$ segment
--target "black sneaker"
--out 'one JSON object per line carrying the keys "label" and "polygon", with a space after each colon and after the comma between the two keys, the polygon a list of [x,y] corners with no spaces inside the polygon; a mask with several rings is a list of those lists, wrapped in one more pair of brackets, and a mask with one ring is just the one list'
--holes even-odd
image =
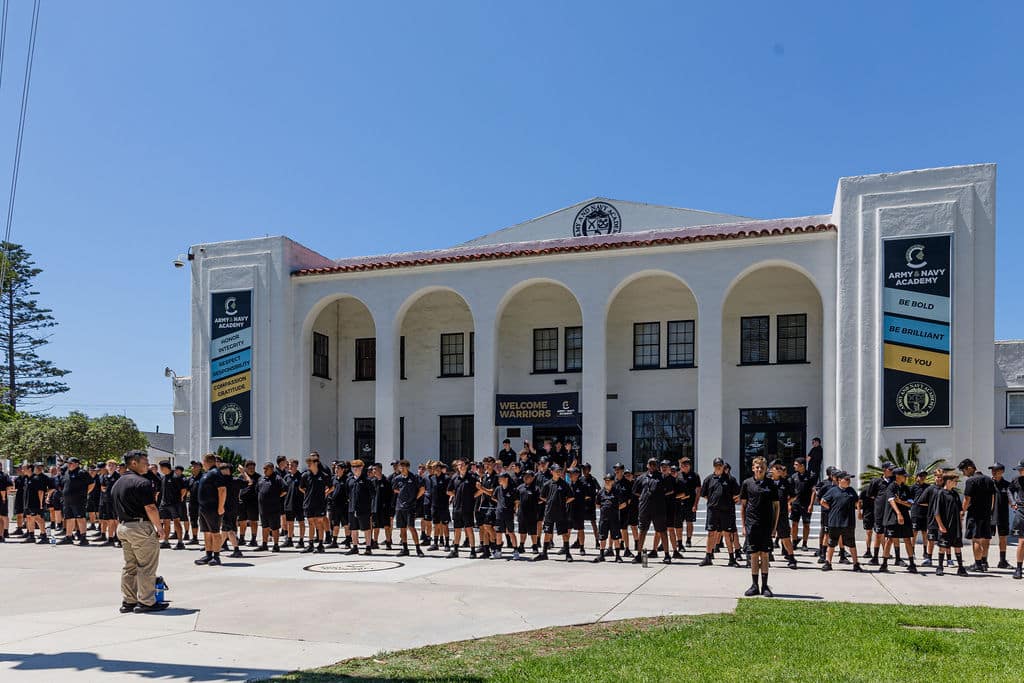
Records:
{"label": "black sneaker", "polygon": [[236,548],[230,553],[229,557],[234,558],[242,558],[243,556],[242,552],[240,548]]}
{"label": "black sneaker", "polygon": [[791,557],[789,561],[787,563],[787,567],[791,569],[796,570],[798,567],[797,562],[795,559],[795,557]]}
{"label": "black sneaker", "polygon": [[710,566],[713,564],[712,559],[706,556],[705,557],[698,565],[699,566]]}
{"label": "black sneaker", "polygon": [[774,594],[768,586],[764,586],[761,591],[762,597],[769,598],[773,598]]}
{"label": "black sneaker", "polygon": [[264,543],[259,546],[258,547],[258,551],[263,552],[267,552],[268,550],[268,543]]}
{"label": "black sneaker", "polygon": [[125,603],[123,602],[118,611],[123,614],[133,612],[136,607],[137,607],[137,603]]}
{"label": "black sneaker", "polygon": [[319,543],[316,548],[316,553],[321,554],[325,553],[325,548],[323,544],[324,543]]}
{"label": "black sneaker", "polygon": [[458,547],[452,547],[448,554],[446,555],[446,559],[453,559],[458,558],[459,554]]}
{"label": "black sneaker", "polygon": [[627,548],[623,551],[622,556],[626,558],[631,558],[633,557],[633,553]]}
{"label": "black sneaker", "polygon": [[916,574],[918,573],[916,565],[912,562],[907,566],[907,572],[912,574]]}
{"label": "black sneaker", "polygon": [[306,546],[301,548],[300,553],[304,554],[313,553],[315,549],[312,543],[311,543]]}
{"label": "black sneaker", "polygon": [[214,555],[209,562],[210,567],[211,566],[220,566],[222,563],[220,558],[219,555]]}
{"label": "black sneaker", "polygon": [[209,555],[204,555],[203,557],[197,558],[194,562],[195,565],[206,565],[210,564],[213,558]]}
{"label": "black sneaker", "polygon": [[543,551],[537,555],[538,556],[533,557],[531,561],[535,562],[548,560],[548,556],[546,551]]}
{"label": "black sneaker", "polygon": [[293,546],[293,542],[290,536],[286,536],[283,541],[280,545],[284,548],[288,548]]}
{"label": "black sneaker", "polygon": [[755,585],[753,585],[745,591],[744,594],[745,597],[751,597],[756,596],[761,594],[759,587]]}
{"label": "black sneaker", "polygon": [[879,565],[879,562],[877,558],[872,556],[868,563],[870,565],[875,566]]}
{"label": "black sneaker", "polygon": [[403,548],[397,552],[396,557],[402,557],[409,556],[410,554],[409,550],[407,548]]}
{"label": "black sneaker", "polygon": [[425,557],[425,553],[423,551],[420,546],[416,546],[416,553],[417,557]]}
{"label": "black sneaker", "polygon": [[968,571],[963,567],[962,566],[957,568],[957,576],[965,577],[969,575]]}
{"label": "black sneaker", "polygon": [[1005,560],[1000,560],[997,565],[998,570],[999,569],[1007,569],[1011,568],[1009,563]]}
{"label": "black sneaker", "polygon": [[169,607],[169,603],[165,602],[156,602],[152,605],[137,604],[134,608],[132,612],[139,614],[163,611]]}
{"label": "black sneaker", "polygon": [[87,547],[91,544],[90,543],[88,539],[82,536],[81,540],[78,541],[77,545],[81,547]]}
{"label": "black sneaker", "polygon": [[278,553],[280,552],[280,548],[278,544],[274,544],[271,549],[270,552],[274,553]]}
{"label": "black sneaker", "polygon": [[253,547],[254,548],[258,546],[257,539],[253,538],[249,541],[248,545],[249,547]]}
{"label": "black sneaker", "polygon": [[572,557],[571,553],[566,553],[565,557],[565,561],[570,563],[574,561],[573,557]]}
{"label": "black sneaker", "polygon": [[175,550],[184,550],[187,548],[186,547],[183,541],[179,541],[174,547]]}
{"label": "black sneaker", "polygon": [[636,555],[631,561],[632,564],[641,564],[642,560],[641,555]]}
{"label": "black sneaker", "polygon": [[854,563],[854,564],[851,570],[852,572],[861,573],[864,571],[860,563]]}
{"label": "black sneaker", "polygon": [[1024,571],[1021,570],[1023,569],[1019,567],[1015,569],[1012,579],[1013,578],[1014,579],[1021,580],[1024,576]]}
{"label": "black sneaker", "polygon": [[343,553],[343,555],[350,556],[359,554],[358,546],[352,546],[347,552]]}
{"label": "black sneaker", "polygon": [[827,561],[823,563],[821,567],[821,571],[832,571],[833,568],[830,562]]}
{"label": "black sneaker", "polygon": [[936,566],[935,575],[940,576],[944,576],[944,562],[940,560]]}
{"label": "black sneaker", "polygon": [[370,547],[366,547],[363,554],[367,556],[372,555],[372,548]]}

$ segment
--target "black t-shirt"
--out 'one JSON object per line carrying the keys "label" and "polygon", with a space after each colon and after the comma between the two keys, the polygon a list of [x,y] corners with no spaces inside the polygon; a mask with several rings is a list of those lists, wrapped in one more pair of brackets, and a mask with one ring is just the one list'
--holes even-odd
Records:
{"label": "black t-shirt", "polygon": [[112,473],[105,473],[99,476],[101,491],[101,496],[100,500],[101,504],[108,504],[112,502],[111,493],[113,486],[120,477],[121,476],[119,472],[116,471]]}
{"label": "black t-shirt", "polygon": [[966,512],[967,516],[977,519],[984,519],[990,517],[992,513],[992,498],[996,492],[994,481],[988,476],[980,472],[976,472],[966,480],[964,487],[964,497],[970,497],[970,506]]}
{"label": "black t-shirt", "polygon": [[815,491],[819,506],[820,506],[820,502],[828,492],[830,490],[837,487],[837,485],[827,479],[816,484],[814,489]]}
{"label": "black t-shirt", "polygon": [[390,505],[393,497],[392,492],[391,485],[387,479],[382,476],[381,478],[371,478],[369,479],[373,493],[371,501],[371,512],[375,515],[385,515],[390,513]]}
{"label": "black t-shirt", "polygon": [[431,510],[444,510],[448,508],[449,504],[448,492],[449,478],[447,475],[441,474],[439,475],[432,475],[429,479],[429,493]]}
{"label": "black t-shirt", "polygon": [[179,504],[182,499],[182,492],[185,488],[185,483],[183,478],[173,474],[163,476],[161,483],[159,505],[160,508],[169,509]]}
{"label": "black t-shirt", "polygon": [[503,449],[499,451],[496,457],[502,464],[506,469],[510,464],[516,460],[517,456],[516,452],[510,448],[508,449]]}
{"label": "black t-shirt", "polygon": [[225,476],[221,473],[227,483],[226,488],[227,492],[225,504],[225,514],[233,514],[237,512],[240,502],[239,495],[242,489],[246,484],[242,478],[235,476]]}
{"label": "black t-shirt", "polygon": [[48,475],[40,473],[41,474],[33,474],[28,480],[26,488],[26,496],[25,503],[27,508],[35,510],[40,508],[39,495],[43,494],[44,501],[46,492],[51,488],[52,483]]}
{"label": "black t-shirt", "polygon": [[872,500],[872,510],[875,520],[880,523],[884,523],[885,508],[888,507],[887,497],[885,493],[894,480],[880,477],[871,482],[869,486],[869,494]]}
{"label": "black t-shirt", "polygon": [[313,509],[326,505],[326,490],[329,486],[331,481],[331,476],[321,468],[314,472],[308,469],[301,474],[299,487],[303,490],[303,507]]}
{"label": "black t-shirt", "polygon": [[818,474],[822,471],[823,457],[823,450],[821,446],[815,446],[810,449],[807,458],[807,469],[812,472]]}
{"label": "black t-shirt", "polygon": [[98,472],[94,474],[90,474],[91,480],[95,485],[92,490],[87,493],[87,500],[90,505],[98,506],[100,501],[101,495],[100,476]]}
{"label": "black t-shirt", "polygon": [[85,501],[88,493],[88,486],[93,483],[93,478],[84,469],[78,468],[73,471],[69,469],[63,478],[63,496],[69,501]]}
{"label": "black t-shirt", "polygon": [[842,488],[838,486],[833,486],[826,493],[822,500],[829,505],[827,513],[827,526],[831,529],[838,529],[854,527],[856,523],[856,507],[860,496],[853,487]]}
{"label": "black t-shirt", "polygon": [[349,514],[365,515],[370,514],[374,495],[374,486],[364,473],[359,476],[349,476],[346,482],[348,493]]}
{"label": "black t-shirt", "polygon": [[396,511],[410,512],[414,509],[418,496],[420,488],[424,487],[423,480],[416,474],[411,472],[407,475],[398,474],[393,477],[391,485],[395,494],[395,507]]}
{"label": "black t-shirt", "polygon": [[777,497],[780,503],[780,518],[782,514],[782,510],[786,510],[788,506],[790,498],[794,497],[794,493],[791,482],[788,477],[783,477],[777,480],[773,479],[769,479],[775,488]]}
{"label": "black t-shirt", "polygon": [[570,496],[573,500],[569,503],[568,510],[571,516],[576,517],[584,516],[586,506],[593,505],[593,500],[587,500],[590,495],[590,486],[581,476],[574,482],[570,481]]}
{"label": "black t-shirt", "polygon": [[347,480],[350,474],[346,472],[342,476],[334,475],[331,479],[331,484],[332,490],[328,497],[329,502],[335,510],[347,510],[348,491]]}
{"label": "black t-shirt", "polygon": [[473,511],[475,503],[476,485],[479,480],[476,474],[468,470],[464,476],[457,474],[450,478],[448,485],[448,491],[453,493],[452,502],[453,509],[461,512],[467,514]]}
{"label": "black t-shirt", "polygon": [[278,510],[282,509],[283,501],[281,494],[285,491],[285,486],[283,481],[276,473],[268,477],[262,475],[256,483],[257,498],[259,507],[265,510]]}
{"label": "black t-shirt", "polygon": [[156,491],[150,478],[129,471],[115,482],[110,493],[116,517],[120,521],[143,519],[147,517],[145,508],[150,505],[154,505]]}
{"label": "black t-shirt", "polygon": [[734,480],[724,473],[721,475],[709,475],[704,481],[701,486],[702,490],[702,495],[707,498],[707,506],[709,510],[734,510],[735,504],[733,497],[736,493],[733,490],[731,485]]}
{"label": "black t-shirt", "polygon": [[634,484],[633,492],[638,498],[639,511],[643,514],[648,514],[655,517],[665,516],[666,506],[666,484],[671,484],[663,478],[659,472],[647,472],[637,478]]}
{"label": "black t-shirt", "polygon": [[771,525],[774,520],[774,512],[773,507],[778,501],[777,489],[768,478],[758,480],[752,477],[745,480],[741,486],[739,495],[741,501],[746,501],[746,522],[748,527]]}
{"label": "black t-shirt", "polygon": [[1010,485],[1008,489],[1009,496],[1009,503],[1018,506],[1018,513],[1024,514],[1024,477],[1018,476]]}
{"label": "black t-shirt", "polygon": [[943,489],[936,497],[936,509],[934,512],[939,515],[948,532],[955,536],[960,535],[961,529],[961,519],[960,515],[962,508],[962,501],[960,495],[955,489],[949,490]]}
{"label": "black t-shirt", "polygon": [[[216,514],[218,510],[219,505],[218,488],[228,488],[228,478],[223,476],[215,466],[203,473],[199,486],[198,495],[198,504],[200,509],[208,512]],[[230,491],[228,491],[228,496],[230,499]]]}
{"label": "black t-shirt", "polygon": [[189,507],[194,509],[198,508],[198,496],[199,487],[202,476],[201,474],[199,475],[190,475],[185,480],[186,486],[189,492],[188,495],[188,503]]}
{"label": "black t-shirt", "polygon": [[596,503],[600,508],[601,520],[617,520],[620,511],[618,506],[625,501],[622,496],[622,489],[617,489],[613,486],[611,491],[601,489],[596,495]]}
{"label": "black t-shirt", "polygon": [[[489,490],[496,489],[499,485],[498,476],[495,472],[485,473],[480,478],[480,483],[483,488]],[[480,509],[493,510],[496,506],[496,501],[493,496],[483,492],[478,498]]]}
{"label": "black t-shirt", "polygon": [[249,481],[243,480],[243,485],[239,495],[241,501],[248,504],[258,501],[258,485],[261,475],[255,472],[249,475]]}
{"label": "black t-shirt", "polygon": [[910,488],[910,499],[912,503],[910,510],[910,515],[912,519],[923,519],[927,514],[927,507],[922,508],[919,503],[920,499],[924,496],[931,485],[915,483]]}
{"label": "black t-shirt", "polygon": [[[885,500],[885,506],[882,521],[885,526],[891,526],[898,525],[898,518],[896,512],[890,503],[891,500],[899,500],[906,501],[910,499],[910,488],[905,484],[899,484],[894,481],[881,495]],[[909,523],[909,508],[899,504],[900,512],[903,516],[904,524]]]}
{"label": "black t-shirt", "polygon": [[517,496],[515,487],[513,487],[510,480],[508,487],[503,487],[500,483],[495,490],[496,510],[496,515],[500,518],[506,518],[510,516],[514,510],[514,504]]}
{"label": "black t-shirt", "polygon": [[566,502],[572,495],[569,483],[562,479],[555,479],[553,478],[545,484],[541,490],[540,496],[543,500],[545,518],[556,520],[565,518],[566,514]]}
{"label": "black t-shirt", "polygon": [[285,509],[290,510],[301,510],[303,499],[301,491],[299,490],[302,473],[297,471],[293,473],[289,472],[284,479],[286,490],[285,505]]}
{"label": "black t-shirt", "polygon": [[531,455],[527,455],[526,459],[522,458],[518,458],[518,463],[519,463],[521,472],[524,473],[529,470],[535,470],[535,464],[536,462]]}
{"label": "black t-shirt", "polygon": [[519,511],[521,515],[530,518],[536,518],[539,513],[539,490],[535,483],[529,484],[523,483],[518,486],[516,490],[519,504]]}
{"label": "black t-shirt", "polygon": [[789,478],[790,486],[796,499],[796,503],[805,510],[810,504],[814,487],[816,482],[809,472],[806,471],[802,473],[794,472]]}
{"label": "black t-shirt", "polygon": [[996,490],[996,502],[997,512],[1004,514],[1009,505],[1009,498],[1008,494],[1011,483],[1004,478],[999,480],[992,479]]}
{"label": "black t-shirt", "polygon": [[682,501],[683,504],[692,507],[697,490],[701,485],[701,481],[699,475],[692,470],[688,473],[680,472],[677,477],[679,484],[677,487],[677,493],[682,492],[687,494],[688,498]]}

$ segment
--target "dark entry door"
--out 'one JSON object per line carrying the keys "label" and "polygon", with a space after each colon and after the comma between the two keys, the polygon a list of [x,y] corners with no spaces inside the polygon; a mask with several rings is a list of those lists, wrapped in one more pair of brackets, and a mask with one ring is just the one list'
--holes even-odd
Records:
{"label": "dark entry door", "polygon": [[783,461],[791,472],[793,459],[806,454],[806,407],[797,408],[778,408],[746,409],[740,410],[740,480],[752,475],[751,463],[755,457],[764,457],[770,462],[776,459]]}
{"label": "dark entry door", "polygon": [[574,446],[574,450],[582,453],[581,435],[579,427],[534,427],[533,432],[533,444],[538,454],[542,453],[544,441],[549,438],[552,442],[559,440],[564,444],[568,441],[572,441]]}

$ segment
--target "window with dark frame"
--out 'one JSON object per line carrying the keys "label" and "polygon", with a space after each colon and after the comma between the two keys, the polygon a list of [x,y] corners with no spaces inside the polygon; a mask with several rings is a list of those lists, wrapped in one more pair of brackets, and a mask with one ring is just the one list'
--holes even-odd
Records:
{"label": "window with dark frame", "polygon": [[807,319],[806,314],[788,314],[777,316],[776,322],[777,328],[777,363],[789,363],[806,362],[807,358],[806,349]]}
{"label": "window with dark frame", "polygon": [[375,418],[354,418],[354,457],[361,459],[367,464],[375,462]]}
{"label": "window with dark frame", "polygon": [[1006,395],[1006,428],[1024,428],[1024,392],[1008,392]]}
{"label": "window with dark frame", "polygon": [[695,362],[695,321],[690,320],[682,321],[668,321],[667,326],[667,367],[693,367]]}
{"label": "window with dark frame", "polygon": [[404,380],[407,379],[406,374],[405,340],[405,335],[400,336],[400,379]]}
{"label": "window with dark frame", "polygon": [[329,336],[315,332],[313,334],[313,353],[312,374],[316,377],[326,379],[330,379],[329,368]]}
{"label": "window with dark frame", "polygon": [[363,338],[355,340],[355,379],[362,381],[375,379],[376,364],[375,359],[375,338]]}
{"label": "window with dark frame", "polygon": [[538,373],[552,373],[558,371],[558,328],[540,328],[533,330],[534,343],[533,364],[533,372]]}
{"label": "window with dark frame", "polygon": [[633,431],[632,465],[634,470],[643,470],[649,458],[670,460],[674,463],[684,456],[694,459],[694,438],[695,410],[674,410],[672,411],[636,411],[632,413]]}
{"label": "window with dark frame", "polygon": [[460,458],[472,461],[474,456],[473,437],[473,415],[456,415],[452,416],[440,416],[439,443],[439,453],[441,461],[449,465],[455,460]]}
{"label": "window with dark frame", "polygon": [[441,333],[440,347],[441,377],[459,377],[464,376],[464,361],[465,357],[464,340],[464,333]]}
{"label": "window with dark frame", "polygon": [[469,332],[469,375],[472,376],[475,374],[475,332]]}
{"label": "window with dark frame", "polygon": [[741,364],[769,364],[769,338],[770,316],[751,316],[741,318]]}
{"label": "window with dark frame", "polygon": [[633,369],[660,368],[660,322],[644,322],[642,323],[634,323],[633,330]]}
{"label": "window with dark frame", "polygon": [[583,335],[581,326],[574,326],[572,327],[566,327],[564,331],[565,341],[565,359],[564,372],[581,372],[583,367]]}

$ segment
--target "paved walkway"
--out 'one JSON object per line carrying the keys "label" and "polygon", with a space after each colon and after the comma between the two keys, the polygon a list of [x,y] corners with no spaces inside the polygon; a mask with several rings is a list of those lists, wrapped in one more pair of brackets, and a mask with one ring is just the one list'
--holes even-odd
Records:
{"label": "paved walkway", "polygon": [[[734,609],[739,594],[750,584],[747,570],[724,567],[700,568],[700,550],[689,550],[685,561],[667,567],[653,561],[649,567],[554,560],[544,563],[431,558],[398,558],[384,550],[371,558],[342,556],[336,551],[321,555],[250,553],[219,568],[194,567],[195,551],[163,551],[160,570],[170,584],[171,609],[158,615],[118,614],[120,552],[109,548],[49,547],[11,543],[0,546],[0,680],[22,681],[242,681],[396,649],[560,625],[647,616],[720,612]],[[811,554],[800,554],[800,570],[773,569],[771,584],[778,598],[883,603],[985,605],[1024,609],[1024,582],[1013,581],[1008,570],[964,578],[934,576],[929,568],[915,577],[898,569],[890,575],[849,573],[838,563],[834,572],[821,573]],[[306,566],[329,563],[326,573],[307,571]],[[354,568],[351,563],[374,563]]]}

